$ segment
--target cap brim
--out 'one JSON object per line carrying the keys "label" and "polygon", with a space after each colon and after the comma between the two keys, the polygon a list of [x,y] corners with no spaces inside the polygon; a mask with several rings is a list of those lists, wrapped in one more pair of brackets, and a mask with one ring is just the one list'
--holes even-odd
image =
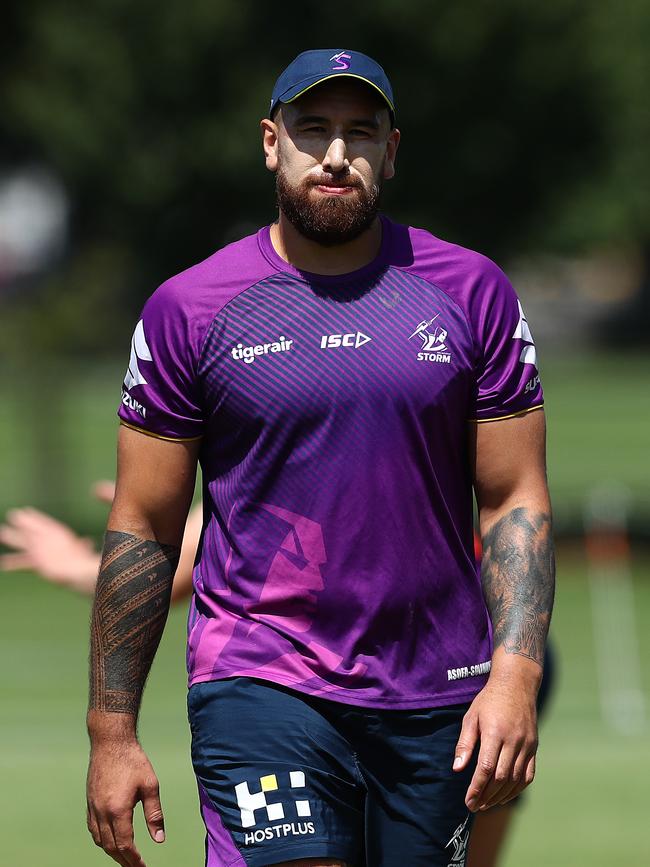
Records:
{"label": "cap brim", "polygon": [[340,77],[348,77],[360,80],[372,87],[384,100],[393,116],[395,116],[395,107],[390,99],[379,86],[367,78],[357,74],[346,72],[339,72],[323,76],[314,76],[304,80],[286,91],[278,98],[277,103],[290,103],[292,102],[317,85],[329,80]]}

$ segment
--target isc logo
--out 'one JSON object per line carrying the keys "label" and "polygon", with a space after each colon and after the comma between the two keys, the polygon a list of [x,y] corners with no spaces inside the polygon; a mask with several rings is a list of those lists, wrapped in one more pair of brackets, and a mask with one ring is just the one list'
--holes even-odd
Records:
{"label": "isc logo", "polygon": [[321,338],[320,347],[323,349],[328,349],[342,347],[347,347],[358,348],[371,340],[370,337],[358,331],[355,333],[339,334],[323,335]]}

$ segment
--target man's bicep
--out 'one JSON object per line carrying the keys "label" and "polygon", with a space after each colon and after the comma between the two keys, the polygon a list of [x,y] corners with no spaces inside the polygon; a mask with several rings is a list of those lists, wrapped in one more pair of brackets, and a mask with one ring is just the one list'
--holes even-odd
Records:
{"label": "man's bicep", "polygon": [[471,458],[477,502],[480,510],[486,512],[500,509],[510,500],[515,499],[519,502],[539,502],[548,500],[545,453],[545,421],[544,412],[542,408],[511,418],[489,422],[472,424],[470,430]]}
{"label": "man's bicep", "polygon": [[194,491],[200,440],[183,441],[164,439],[121,425],[118,437],[118,458],[116,492],[108,524],[109,529],[130,532],[145,538],[154,538],[164,543],[180,545],[184,526]]}

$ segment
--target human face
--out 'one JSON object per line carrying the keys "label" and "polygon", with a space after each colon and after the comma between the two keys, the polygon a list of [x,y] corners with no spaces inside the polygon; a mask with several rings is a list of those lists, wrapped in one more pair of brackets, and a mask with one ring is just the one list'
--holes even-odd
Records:
{"label": "human face", "polygon": [[313,88],[293,103],[281,105],[275,122],[262,120],[267,168],[275,172],[278,203],[285,216],[302,235],[324,246],[331,246],[353,240],[372,224],[378,211],[382,182],[394,175],[394,161],[400,133],[391,126],[385,103],[369,86],[346,78],[326,82]]}

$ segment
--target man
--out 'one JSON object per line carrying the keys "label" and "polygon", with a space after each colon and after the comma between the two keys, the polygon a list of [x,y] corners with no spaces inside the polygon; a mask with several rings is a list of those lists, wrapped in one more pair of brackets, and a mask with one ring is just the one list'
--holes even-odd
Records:
{"label": "man", "polygon": [[[278,79],[262,130],[266,166],[276,174],[279,220],[165,283],[151,297],[135,330],[120,412],[117,489],[107,529],[92,621],[88,825],[95,841],[122,865],[143,865],[133,841],[132,810],[140,799],[152,839],[165,839],[157,779],[136,738],[136,720],[143,688],[164,624],[198,459],[204,481],[204,524],[195,570],[188,639],[189,715],[209,865],[464,865],[472,813],[512,799],[533,779],[537,738],[535,704],[553,598],[553,561],[544,455],[542,395],[531,334],[512,287],[494,264],[476,254],[392,222],[378,213],[380,185],[393,176],[399,139],[392,90],[381,66],[354,50],[303,52]],[[473,565],[472,483],[476,494],[484,549],[481,588]]]}

